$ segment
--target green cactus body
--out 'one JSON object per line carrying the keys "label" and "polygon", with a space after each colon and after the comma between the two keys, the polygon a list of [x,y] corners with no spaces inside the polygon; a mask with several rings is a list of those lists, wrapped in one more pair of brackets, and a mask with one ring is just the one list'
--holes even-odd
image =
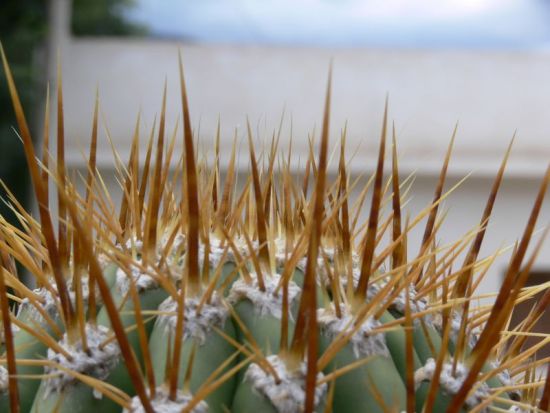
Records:
{"label": "green cactus body", "polygon": [[113,263],[108,263],[103,270],[103,276],[109,288],[111,288],[115,285],[117,277],[118,266],[117,265]]}
{"label": "green cactus body", "polygon": [[[335,384],[333,407],[333,411],[338,412],[354,411],[359,405],[365,411],[377,413],[383,413],[386,408],[401,411],[405,409],[406,399],[406,389],[403,381],[387,347],[385,335],[380,333],[370,334],[369,331],[381,324],[371,319],[367,319],[330,361],[323,372],[327,374],[364,358],[369,358],[365,363],[338,377]],[[331,310],[320,310],[318,314],[320,329],[320,351],[325,352],[332,342],[341,332],[351,328],[353,319],[350,314],[344,314],[341,318],[337,318]],[[383,406],[379,401],[380,394]]]}
{"label": "green cactus body", "polygon": [[414,348],[421,362],[424,363],[430,358],[436,357],[442,349],[442,341],[441,337],[435,328],[427,323],[417,322],[413,327],[413,338]]}
{"label": "green cactus body", "polygon": [[[497,375],[489,378],[486,382],[490,388],[495,389],[502,388],[504,384],[500,377]],[[476,341],[472,339],[474,333],[470,332],[465,348],[466,356],[469,356],[475,345]],[[454,334],[451,334],[448,346],[450,354],[454,355],[456,348],[456,335],[458,332],[456,328]],[[485,373],[495,370],[491,362],[488,362],[483,365],[481,372]],[[456,312],[453,312],[452,317],[453,325],[460,326],[460,314]],[[499,397],[505,399],[510,400],[510,395],[506,392],[499,393]],[[504,403],[495,403],[495,405],[501,408],[507,408]]]}
{"label": "green cactus body", "polygon": [[[112,295],[116,305],[120,308],[120,314],[121,320],[125,328],[136,327],[135,309],[133,301],[127,292],[122,292],[119,286],[116,283],[111,290]],[[140,307],[142,311],[155,311],[163,300],[167,298],[168,294],[163,288],[157,286],[139,292]],[[133,328],[127,335],[133,350],[138,360],[143,360],[141,347],[139,343],[139,339],[137,329]],[[106,309],[102,309],[98,314],[97,321],[99,325],[110,327],[111,323]],[[152,330],[155,321],[144,316],[145,325],[147,336],[149,336]]]}
{"label": "green cactus body", "polygon": [[[15,331],[14,338],[15,355],[17,359],[40,360],[46,355],[48,348],[46,344],[39,340],[29,332],[22,329]],[[25,302],[20,308],[17,319],[32,329],[37,328],[50,335],[54,334],[52,327],[47,323],[39,312],[34,307],[31,303]],[[21,407],[21,411],[30,411],[35,395],[40,384],[39,380],[23,378],[18,378],[18,384],[19,396]],[[45,303],[42,306],[43,310],[50,316],[58,328],[63,332],[63,324],[59,318],[56,304],[52,297],[50,292],[43,289],[34,290],[34,293],[41,297]],[[27,365],[21,364],[17,366],[17,373],[20,375],[40,375],[43,371],[43,367],[39,365]],[[7,392],[0,395],[0,411],[9,411],[9,397]]]}
{"label": "green cactus body", "polygon": [[[401,411],[405,410],[406,392],[404,384],[390,356],[373,355],[365,364],[337,378],[334,391],[333,412],[348,412],[357,411],[358,406],[361,406],[361,411],[372,413],[383,413],[387,410],[379,402],[376,393],[381,396],[385,406],[390,410]],[[328,373],[358,361],[351,344],[346,344],[331,361],[324,371]],[[320,341],[322,350],[326,349],[331,341],[322,334]]]}
{"label": "green cactus body", "polygon": [[[453,396],[439,389],[438,388],[432,411],[437,412],[445,412],[451,402]],[[422,382],[417,389],[415,394],[416,410],[418,412],[422,412],[427,398],[431,382]],[[465,413],[468,411],[464,409],[461,409],[460,412]]]}
{"label": "green cactus body", "polygon": [[[317,308],[322,308],[329,303],[328,295],[325,290],[320,284],[320,279],[316,286],[316,296]],[[301,289],[303,286],[305,274],[301,268],[296,268],[293,273],[292,279]]]}
{"label": "green cactus body", "polygon": [[[217,288],[222,288],[220,287],[225,286],[223,293],[226,297],[229,293],[231,288],[235,281],[238,276],[234,274],[237,267],[236,263],[231,261],[223,263],[222,271],[219,279],[217,283]],[[229,278],[231,276],[233,277],[230,281]],[[211,271],[213,276],[214,271]]]}
{"label": "green cactus body", "polygon": [[[277,413],[302,411],[304,403],[305,362],[295,367],[295,371],[289,371],[283,359],[277,355],[270,355],[266,359],[277,373],[279,382],[268,372],[263,371],[256,363],[250,363],[243,377],[239,381],[231,411],[235,413]],[[327,385],[323,384],[316,387],[314,401],[314,413],[321,413],[325,411]],[[320,372],[317,379],[323,378]]]}
{"label": "green cactus body", "polygon": [[[29,359],[38,360],[44,357],[47,351],[47,346],[29,333],[21,330],[14,335],[14,343],[16,350],[16,355],[17,359]],[[17,380],[21,407],[21,411],[29,411],[31,407],[37,390],[40,384],[39,380],[21,378]],[[33,375],[38,375],[43,373],[43,367],[38,365],[34,366],[20,364],[17,367],[18,374]],[[9,411],[10,402],[8,393],[7,391],[0,394],[0,411]]]}
{"label": "green cactus body", "polygon": [[[458,363],[454,366],[451,360],[442,364],[439,380],[439,385],[436,391],[436,396],[433,407],[433,411],[437,412],[442,411],[446,411],[451,404],[454,395],[459,389],[468,374],[468,370],[463,363]],[[426,402],[435,371],[436,363],[434,359],[429,359],[425,365],[416,372],[415,379],[417,388],[416,393],[416,405],[417,411],[422,411]],[[468,397],[465,401],[465,405],[460,411],[466,412],[478,405],[486,398],[489,397],[491,390],[487,383],[481,383]],[[486,407],[489,409],[497,404],[491,404]],[[499,403],[502,409],[505,405]]]}
{"label": "green cactus body", "polygon": [[[103,413],[119,413],[121,409],[120,405],[109,399],[104,396],[99,397],[94,395],[92,389],[87,385],[80,382],[76,382],[71,386],[58,393],[46,395],[45,385],[42,383],[39,388],[30,413],[44,413],[48,412],[65,413],[93,413],[99,411]],[[125,381],[129,381],[128,376]]]}
{"label": "green cactus body", "polygon": [[[195,398],[190,392],[178,389],[174,398],[171,398],[169,394],[169,389],[164,384],[156,387],[154,396],[149,395],[152,408],[157,412],[180,412],[185,408],[189,406],[189,403]],[[144,412],[142,401],[135,395],[130,402],[130,408],[122,410],[122,413]],[[208,404],[203,400],[199,400],[190,411],[190,413],[208,413],[210,412]]]}
{"label": "green cactus body", "polygon": [[[260,314],[257,308],[253,303],[246,299],[242,299],[234,305],[234,309],[237,315],[248,331],[252,336],[264,354],[274,354],[278,353],[280,349],[281,329],[281,318],[270,314]],[[237,327],[237,332],[240,342],[246,342],[246,334]],[[288,327],[290,332],[294,327],[294,317],[288,321]],[[290,313],[295,315],[297,311],[296,304]]]}
{"label": "green cactus body", "polygon": [[[396,139],[392,141],[391,176],[387,176],[388,107],[386,103],[374,176],[364,177],[361,168],[351,171],[345,155],[346,127],[342,132],[340,147],[330,142],[331,77],[328,82],[320,141],[314,135],[300,136],[299,153],[281,154],[283,121],[260,157],[256,157],[254,129],[248,121],[246,131],[236,130],[227,165],[221,126],[215,139],[213,162],[199,154],[194,142],[202,133],[192,126],[182,61],[179,66],[184,150],[178,154],[178,127],[168,139],[166,131],[167,96],[175,96],[165,83],[159,122],[155,121],[143,151],[142,117],[136,123],[127,165],[115,154],[114,176],[99,177],[98,161],[99,98],[96,102],[85,183],[67,167],[62,144],[65,140],[61,75],[57,83],[57,160],[50,162],[53,152],[45,138],[42,157],[36,155],[34,142],[2,46],[0,53],[41,216],[35,218],[11,197],[7,198],[21,225],[15,225],[0,217],[0,310],[4,332],[10,332],[10,320],[24,328],[11,330],[0,361],[0,413],[17,410],[13,390],[16,383],[21,413],[109,413],[180,412],[187,407],[190,413],[300,413],[313,402],[314,413],[409,411],[406,374],[414,370],[416,413],[468,413],[491,401],[486,410],[519,411],[550,411],[550,377],[540,381],[538,348],[524,348],[536,321],[542,317],[548,305],[548,286],[525,287],[540,246],[530,246],[550,180],[550,168],[545,174],[521,239],[516,245],[492,309],[476,297],[488,265],[504,250],[481,260],[479,254],[510,151],[506,153],[480,219],[458,242],[440,243],[444,224],[440,206],[450,192],[445,182],[454,136],[445,157],[433,200],[414,218],[403,209],[413,179],[400,180]],[[480,329],[476,363],[471,363],[473,341],[465,340],[457,351],[457,325],[464,319],[467,333]],[[533,299],[543,291],[543,296],[532,308],[526,322],[510,324],[515,304]],[[248,137],[250,166],[248,171],[237,164],[242,134]],[[503,363],[490,364],[496,355],[502,355],[514,376],[498,375],[482,380],[491,369],[501,370]],[[427,222],[418,254],[410,261],[411,239],[416,241],[415,226]],[[24,268],[43,288],[32,292],[20,281],[18,267]],[[452,312],[450,340],[444,347],[440,323],[447,309]],[[432,412],[425,408],[431,383],[438,383]],[[121,193],[108,194],[106,182],[120,182]],[[88,306],[90,289],[95,279],[95,306]],[[411,330],[403,317],[406,309],[414,315]],[[23,303],[16,318],[10,312],[15,301]],[[443,360],[440,376],[435,380],[436,360]],[[73,282],[82,287],[82,294],[75,294]],[[469,313],[455,318],[458,307]],[[45,312],[58,328],[42,319]],[[550,334],[544,334],[539,343],[547,344]],[[460,306],[464,299],[470,299],[468,309]],[[57,199],[57,217],[50,209]],[[111,202],[121,196],[120,209]],[[468,250],[464,264],[456,262]],[[370,194],[370,210],[363,209]],[[412,349],[406,333],[412,331]],[[15,367],[18,377],[8,377]]]}
{"label": "green cactus body", "polygon": [[[488,386],[493,389],[497,389],[501,388],[505,385],[501,379],[500,375],[495,375],[484,381]],[[495,369],[491,362],[486,362],[483,366],[481,370],[482,373],[487,373]],[[499,398],[510,400],[511,398],[508,392],[502,392],[499,394]],[[454,344],[451,339],[449,342],[449,348],[452,355],[455,349]],[[495,402],[494,405],[500,408],[508,408],[505,403],[501,403]],[[472,347],[469,343],[466,349],[466,356],[470,355]],[[453,343],[453,346],[451,350],[451,343]]]}
{"label": "green cactus body", "polygon": [[[27,331],[20,329],[14,333],[14,343],[17,359],[38,360],[44,358],[48,349],[47,345],[40,341]],[[22,378],[18,380],[19,397],[21,406],[21,412],[27,412],[32,410],[35,397],[41,390],[41,381],[32,379]],[[18,321],[33,328],[37,326],[47,334],[53,336],[54,332],[51,326],[45,321],[37,310],[28,302],[21,306],[17,316]],[[43,310],[50,315],[62,333],[64,330],[64,326],[59,317],[57,307],[54,301],[49,298],[51,293],[44,289],[38,289],[33,292],[42,297],[45,304],[42,305]],[[18,374],[23,375],[40,375],[43,371],[43,367],[39,365],[26,365],[22,364],[17,367]],[[110,287],[115,284],[116,277],[117,265],[109,264],[104,268],[104,277]],[[9,398],[7,392],[4,394],[0,394],[0,411],[9,411]],[[39,407],[47,411],[47,406],[49,402],[43,400]],[[127,372],[121,369],[121,374],[127,377]],[[126,379],[119,382],[124,383],[129,380]],[[83,385],[79,385],[79,387],[88,387]],[[111,402],[114,409],[115,403]]]}
{"label": "green cactus body", "polygon": [[252,413],[262,412],[269,413],[279,413],[276,407],[272,404],[270,400],[253,388],[251,384],[243,380],[238,386],[235,395],[231,412]]}
{"label": "green cactus body", "polygon": [[[178,387],[182,387],[189,367],[192,363],[189,386],[192,393],[196,392],[225,361],[230,360],[236,350],[234,346],[215,329],[220,330],[231,339],[236,340],[236,334],[228,310],[222,300],[214,296],[211,303],[203,306],[200,315],[195,314],[200,298],[185,297],[185,313],[183,339],[179,364]],[[177,305],[172,298],[168,298],[160,305],[159,310],[162,314],[158,317],[150,337],[149,345],[156,383],[163,383],[166,379],[166,366],[172,364],[172,360],[168,360],[170,347],[172,355],[175,338],[176,316]],[[231,378],[222,385],[205,399],[209,407],[209,412],[222,413],[231,406],[235,385],[235,378]],[[219,376],[232,368],[237,362],[234,356],[233,361],[227,364]]]}
{"label": "green cactus body", "polygon": [[49,350],[47,356],[52,365],[47,367],[45,371],[47,378],[42,380],[32,406],[31,413],[35,413],[55,411],[61,413],[69,413],[75,411],[83,413],[91,413],[99,410],[108,413],[115,413],[121,410],[119,405],[81,381],[70,372],[88,376],[98,380],[107,382],[119,388],[127,388],[131,380],[126,369],[116,367],[123,365],[117,341],[108,341],[111,337],[111,333],[108,327],[88,324],[85,327],[87,346],[86,350],[80,337],[74,343],[69,342],[66,333],[58,343],[67,353],[70,357]]}
{"label": "green cactus body", "polygon": [[[406,380],[407,363],[406,356],[406,340],[404,328],[400,326],[398,326],[389,331],[385,332],[386,344],[391,354],[392,359],[404,383]],[[390,323],[396,319],[386,310],[378,320],[383,324]],[[413,348],[413,371],[415,371],[421,367],[421,362],[416,352]]]}
{"label": "green cactus body", "polygon": [[[236,315],[262,351],[266,355],[278,353],[280,348],[283,288],[279,288],[280,275],[265,277],[264,284],[265,290],[261,292],[257,279],[248,283],[242,278],[236,281],[227,299],[232,305]],[[298,299],[301,289],[292,281],[288,282],[288,301],[289,305],[288,326],[289,331],[293,331],[296,314],[298,310]],[[236,321],[237,335],[241,342],[246,342],[246,334],[241,329]]]}

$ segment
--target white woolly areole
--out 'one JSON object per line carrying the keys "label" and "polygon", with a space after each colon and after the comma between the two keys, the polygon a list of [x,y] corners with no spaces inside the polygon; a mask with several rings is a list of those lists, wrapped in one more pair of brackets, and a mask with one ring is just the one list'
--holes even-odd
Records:
{"label": "white woolly areole", "polygon": [[[42,287],[32,291],[37,298],[43,310],[53,319],[57,318],[58,314],[57,302],[56,299],[48,289]],[[43,324],[46,322],[43,316],[37,309],[35,305],[28,298],[24,298],[20,304],[17,316],[18,317],[25,309],[30,319],[38,324]]]}
{"label": "white woolly areole", "polygon": [[110,257],[106,254],[104,253],[100,253],[97,257],[98,264],[99,264],[101,269],[104,270],[108,265],[112,263],[112,261]]}
{"label": "white woolly areole", "polygon": [[270,244],[270,247],[273,247],[273,255],[275,259],[275,263],[277,267],[284,267],[284,266],[292,254],[295,246],[290,244],[287,251],[286,239],[283,237],[278,237],[274,239],[272,244]]}
{"label": "white woolly areole", "polygon": [[[459,362],[456,366],[455,374],[453,375],[453,362],[447,362],[442,365],[439,381],[443,391],[450,395],[455,395],[459,391],[469,372],[466,366]],[[471,392],[465,403],[469,409],[476,407],[484,400],[490,396],[490,387],[484,382],[476,387],[475,391]],[[420,368],[415,372],[414,378],[416,389],[422,382],[432,380],[436,369],[436,363],[433,358],[429,358],[424,366]],[[489,412],[489,408],[483,408],[480,412],[485,413]]]}
{"label": "white woolly areole", "polygon": [[[181,252],[184,250],[186,237],[184,233],[177,233],[173,238],[171,243],[170,252],[173,253]],[[167,246],[171,236],[170,232],[166,232],[160,239],[160,249],[165,250]]]}
{"label": "white woolly areole", "polygon": [[[385,282],[381,281],[374,282],[370,281],[367,290],[367,300],[371,300],[378,295],[385,284]],[[352,265],[352,275],[353,285],[355,289],[359,282],[361,272],[360,263],[360,258],[353,258]],[[347,289],[348,281],[348,276],[346,272],[340,275],[340,282],[344,290]],[[386,270],[382,269],[382,273]]]}
{"label": "white woolly areole", "polygon": [[[118,268],[116,274],[116,284],[118,289],[120,293],[124,295],[129,291],[131,279],[134,281],[137,291],[141,292],[156,288],[159,286],[157,280],[150,275],[142,272],[140,268],[134,265],[130,265],[130,275],[127,274],[122,268]],[[147,269],[154,273],[153,267],[148,266]]]}
{"label": "white woolly areole", "polygon": [[[461,327],[462,317],[461,312],[455,310],[450,313],[449,322],[451,323],[450,330],[450,338],[452,342],[457,343],[459,334]],[[474,348],[477,343],[481,330],[479,327],[472,329],[467,329],[468,337],[467,343],[470,348]],[[441,313],[435,313],[432,318],[434,327],[437,329],[440,334],[443,334],[443,318]]]}
{"label": "white woolly areole", "polygon": [[[177,390],[176,396],[175,400],[170,400],[168,390],[165,386],[155,388],[155,396],[151,401],[152,409],[157,413],[179,413],[190,403],[193,398],[191,394],[183,392],[182,390]],[[129,409],[124,409],[122,413],[145,413],[145,410],[138,396],[133,396]],[[209,410],[206,401],[200,401],[194,408],[190,410],[190,413],[208,413]]]}
{"label": "white woolly areole", "polygon": [[[409,307],[412,314],[420,313],[428,309],[428,304],[425,298],[416,299],[417,292],[411,284],[409,287]],[[399,294],[390,305],[390,308],[397,310],[400,314],[405,314],[406,308],[406,289],[402,289]],[[433,325],[433,315],[428,313],[422,316],[413,319],[413,324],[417,327],[423,323],[430,326]]]}
{"label": "white woolly areole", "polygon": [[[55,297],[50,290],[43,287],[38,289],[34,289],[33,293],[36,297],[38,302],[45,313],[51,318],[55,320],[59,317],[57,290],[55,283],[52,283],[51,287],[55,293]],[[26,309],[30,319],[38,324],[45,324],[46,322],[42,314],[38,311],[36,307],[28,298],[24,298],[21,302],[17,315],[18,317]],[[81,290],[83,303],[86,305],[89,300],[89,276],[83,274],[81,278]],[[66,280],[70,302],[74,305],[76,301],[76,293],[74,290],[72,279]],[[96,301],[102,304],[102,298],[98,288],[96,291]],[[0,332],[0,342],[4,343],[4,333],[2,329]],[[16,332],[20,329],[12,324],[12,332]]]}
{"label": "white woolly areole", "polygon": [[0,366],[0,394],[4,394],[8,391],[9,375],[7,370],[4,366]]}
{"label": "white woolly areole", "polygon": [[[117,250],[124,253],[129,252],[136,255],[138,259],[141,255],[143,248],[143,241],[139,240],[136,235],[132,235],[124,244],[124,248],[120,243],[117,242],[114,247]],[[113,263],[112,257],[108,254],[100,252],[97,258],[100,265],[102,269]]]}
{"label": "white woolly areole", "polygon": [[[289,371],[284,362],[280,359],[278,355],[270,355],[266,359],[276,372],[281,382],[277,384],[272,374],[267,373],[255,363],[251,363],[246,371],[244,379],[250,383],[255,391],[268,398],[276,409],[278,413],[295,413],[303,411],[305,400],[305,382],[307,367],[306,362],[301,362],[299,368],[294,371]],[[325,397],[327,392],[328,385],[324,383],[321,385],[317,385],[315,389],[314,402],[316,408]],[[324,376],[320,371],[317,376],[317,381],[322,380]]]}
{"label": "white woolly areole", "polygon": [[[169,251],[166,255],[165,261],[174,273],[180,274],[183,272],[186,261],[186,257],[187,247],[185,234],[180,233],[175,236]],[[208,262],[209,268],[214,269],[220,265],[224,252],[227,246],[227,251],[224,262],[236,262],[236,258],[233,250],[226,241],[221,240],[212,234],[209,234],[209,245]],[[241,255],[247,255],[248,250],[244,241],[237,238],[232,241]],[[199,265],[202,270],[204,263],[206,244],[200,240],[198,253]],[[169,234],[165,234],[161,241],[161,246],[159,253],[165,249],[169,239]]]}
{"label": "white woolly areole", "polygon": [[170,233],[165,233],[162,237],[160,241],[159,253],[166,254],[165,261],[169,268],[174,272],[180,272],[183,267],[184,262],[185,242],[186,238],[184,234],[180,233],[175,236],[171,244],[169,251],[165,252],[168,243],[170,239]]}
{"label": "white woolly areole", "polygon": [[521,406],[513,405],[515,406],[511,406],[507,411],[507,412],[512,413],[528,413],[532,410],[526,410],[520,407]]}
{"label": "white woolly areole", "polygon": [[[81,285],[81,289],[82,299],[85,306],[89,303],[89,295],[90,294],[89,287],[90,283],[88,274],[82,274],[80,279]],[[67,280],[67,286],[69,289],[69,297],[74,307],[76,300],[76,290],[75,292],[72,278]],[[103,299],[100,292],[99,288],[95,288],[95,298],[97,303],[103,303]]]}
{"label": "white woolly areole", "polygon": [[[417,299],[416,297],[417,293],[413,285],[409,285],[409,301],[410,309],[412,314],[423,312],[428,309],[428,304],[427,300],[423,298]],[[367,300],[370,301],[379,295],[383,289],[387,284],[387,280],[384,279],[369,283],[367,290]],[[394,309],[403,314],[405,313],[406,305],[406,290],[404,287],[389,305],[389,309]],[[413,324],[419,326],[422,320],[428,325],[432,324],[432,314],[427,314],[420,318],[413,318]],[[354,287],[356,287],[359,281],[361,271],[359,267],[354,267],[352,273],[353,275]],[[342,276],[342,284],[345,289],[347,286],[347,279]],[[382,267],[381,272],[385,271]]]}
{"label": "white woolly areole", "polygon": [[[250,255],[250,248],[248,248],[248,244],[243,237],[234,237],[232,240],[233,244],[241,256],[245,257]],[[222,254],[224,249],[227,242],[226,240],[223,248],[221,247],[222,241],[210,234],[210,244],[222,249]],[[235,255],[233,249],[230,245],[227,251],[227,260],[231,261],[235,260]],[[254,240],[251,242],[253,250],[257,252],[258,248],[258,241]]]}
{"label": "white woolly areole", "polygon": [[[104,326],[95,326],[88,323],[85,327],[85,332],[87,340],[88,352],[84,351],[81,340],[80,339],[71,345],[68,341],[66,333],[58,343],[72,358],[72,360],[67,359],[63,354],[54,352],[52,349],[48,349],[47,359],[61,366],[66,369],[90,376],[102,380],[106,379],[110,373],[119,362],[121,351],[116,341],[112,341],[102,347],[100,347],[111,334],[109,329]],[[46,390],[43,398],[47,398],[50,393],[60,393],[65,387],[78,381],[74,376],[54,366],[44,366],[45,375],[51,375],[46,380]]]}
{"label": "white woolly areole", "polygon": [[[318,256],[317,261],[316,271],[315,272],[318,283],[327,284],[329,279],[327,271],[325,267],[325,261],[322,256]],[[308,258],[303,256],[297,263],[295,267],[304,273],[306,272],[307,262]]]}
{"label": "white woolly areole", "polygon": [[[360,358],[376,355],[389,357],[390,353],[383,333],[377,333],[373,334],[372,330],[380,326],[382,324],[372,317],[368,317],[351,337],[349,341],[351,344],[355,357]],[[333,309],[318,309],[317,312],[318,323],[323,334],[332,340],[338,336],[342,331],[351,331],[354,327],[354,318],[351,314],[347,313],[340,318],[337,317]]]}
{"label": "white woolly areole", "polygon": [[[133,236],[126,242],[125,247],[126,249],[131,251],[134,250],[139,254],[142,252],[143,246],[143,241],[138,239],[136,236]],[[121,248],[119,247],[119,249],[123,249]]]}
{"label": "white woolly areole", "polygon": [[[317,259],[316,273],[317,277],[317,282],[320,283],[325,284],[329,283],[329,275],[326,267],[328,263],[328,265],[332,274],[334,275],[334,260],[336,252],[335,248],[327,247],[321,247]],[[298,269],[305,273],[308,259],[307,255],[298,261],[297,266]]]}
{"label": "white woolly areole", "polygon": [[[228,249],[225,258],[225,262],[236,262],[236,260],[233,249],[228,244],[226,240],[225,242],[210,234],[209,241],[209,250],[208,257],[209,267],[213,269],[217,268],[222,259],[225,249]],[[204,265],[204,257],[206,246],[207,244],[201,243],[199,247],[199,259],[201,267]],[[237,239],[233,241],[241,256],[244,249],[241,241]]]}
{"label": "white woolly areole", "polygon": [[[0,327],[0,345],[6,344],[5,343],[5,329],[2,327]],[[20,329],[18,326],[13,323],[11,323],[11,327],[12,335],[13,335],[19,331]]]}
{"label": "white woolly areole", "polygon": [[[189,338],[193,338],[197,339],[200,345],[204,344],[207,336],[214,327],[223,328],[226,320],[229,315],[229,311],[222,299],[216,292],[214,292],[209,303],[204,303],[201,308],[200,313],[197,314],[197,309],[202,297],[185,297],[184,304],[184,319],[183,326],[184,330],[183,335],[184,339]],[[172,297],[169,297],[161,303],[158,310],[161,314],[157,317],[156,324],[160,326],[164,326],[166,333],[172,332],[176,329],[178,304]]]}
{"label": "white woolly areole", "polygon": [[[278,292],[276,291],[281,279],[281,275],[276,273],[271,276],[264,277],[265,291],[260,290],[256,274],[251,271],[252,282],[248,283],[242,278],[238,279],[233,285],[228,296],[228,300],[232,305],[245,298],[252,302],[255,312],[260,315],[271,315],[277,318],[282,318],[282,310],[283,288],[281,287]],[[288,302],[290,307],[298,296],[301,290],[299,286],[291,280],[288,283]]]}
{"label": "white woolly areole", "polygon": [[[417,292],[413,285],[409,285],[409,301],[411,313],[416,313],[425,311],[427,308],[427,302],[425,298],[418,299],[416,298]],[[404,315],[406,308],[406,289],[402,289],[399,294],[394,300],[391,306]]]}
{"label": "white woolly areole", "polygon": [[[149,274],[156,274],[154,267],[151,265],[144,266],[144,263],[142,259],[143,241],[139,240],[136,236],[132,236],[125,244],[125,250],[131,252],[134,256],[135,264],[130,264],[129,273],[122,268],[117,268],[116,275],[116,280],[115,284],[119,292],[123,295],[129,292],[130,284],[130,280],[133,279],[138,292],[141,292],[159,287],[159,284],[155,278]],[[160,261],[160,254],[163,249],[162,246],[162,241],[157,246],[156,256],[154,258],[153,263],[156,264]],[[118,244],[116,249],[123,250]],[[166,238],[163,242],[167,242]]]}
{"label": "white woolly areole", "polygon": [[[143,242],[138,239],[136,235],[132,235],[126,242],[123,247],[118,241],[114,246],[117,251],[124,252],[129,251],[139,256],[141,254],[143,247]],[[112,257],[110,255],[103,252],[100,252],[97,256],[98,263],[103,271],[108,265],[113,263]]]}
{"label": "white woolly areole", "polygon": [[[504,369],[497,372],[497,377],[504,387],[511,388],[507,392],[513,400],[521,400],[521,390],[513,388],[516,383],[512,378],[508,369]],[[496,370],[500,368],[500,362],[499,360],[490,363],[493,370]]]}

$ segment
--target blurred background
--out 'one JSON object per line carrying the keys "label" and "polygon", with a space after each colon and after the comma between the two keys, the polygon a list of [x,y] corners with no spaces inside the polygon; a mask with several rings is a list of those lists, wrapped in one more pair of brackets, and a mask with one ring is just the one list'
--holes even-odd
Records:
{"label": "blurred background", "polygon": [[[412,217],[430,202],[444,152],[457,121],[458,133],[446,188],[472,173],[443,205],[448,214],[440,234],[440,245],[458,239],[478,223],[493,177],[511,137],[518,134],[482,252],[486,255],[511,244],[521,235],[541,178],[550,158],[550,1],[546,0],[341,0],[49,0],[5,0],[0,3],[0,38],[8,55],[38,146],[42,135],[44,103],[47,82],[54,87],[58,51],[63,69],[66,111],[67,163],[75,171],[86,171],[84,154],[88,147],[95,90],[99,88],[102,127],[98,165],[116,199],[119,192],[113,176],[113,157],[105,134],[108,129],[122,158],[127,160],[134,121],[140,109],[144,131],[149,129],[160,109],[163,81],[168,81],[168,126],[172,129],[180,113],[177,70],[177,50],[182,48],[195,131],[205,149],[210,147],[220,117],[222,130],[222,154],[228,154],[235,128],[240,138],[248,115],[260,142],[270,138],[283,116],[283,149],[292,133],[295,158],[306,157],[308,133],[319,132],[329,61],[334,62],[331,142],[336,143],[346,122],[351,171],[356,176],[373,170],[385,96],[389,94],[391,119],[395,124],[403,175],[416,174],[408,205]],[[4,78],[0,83],[0,177],[20,198],[30,203],[28,180]],[[545,244],[529,284],[550,281],[550,242]],[[495,291],[502,278],[509,254],[504,254],[494,265],[479,292]],[[411,253],[417,253],[421,230],[410,235]],[[550,222],[548,202],[539,221],[541,228]],[[55,114],[52,110],[51,127],[55,132]],[[246,172],[246,158],[242,157],[241,168]],[[2,215],[12,217],[3,204]],[[549,316],[546,321],[545,331],[550,331]]]}

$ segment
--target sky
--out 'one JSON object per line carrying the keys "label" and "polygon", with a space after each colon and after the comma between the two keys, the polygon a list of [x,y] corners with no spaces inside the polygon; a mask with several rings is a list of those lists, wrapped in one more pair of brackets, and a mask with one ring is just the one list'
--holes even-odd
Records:
{"label": "sky", "polygon": [[137,0],[138,7],[127,14],[131,19],[148,25],[153,36],[179,38],[201,42],[352,47],[445,48],[550,49],[550,0],[297,0]]}

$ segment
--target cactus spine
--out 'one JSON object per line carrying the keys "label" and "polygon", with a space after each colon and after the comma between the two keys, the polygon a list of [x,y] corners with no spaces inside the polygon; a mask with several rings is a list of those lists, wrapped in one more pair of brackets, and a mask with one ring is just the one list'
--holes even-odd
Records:
{"label": "cactus spine", "polygon": [[[520,326],[507,326],[515,304],[536,295],[543,288],[523,288],[541,244],[526,256],[550,177],[550,169],[546,172],[524,232],[512,255],[504,282],[493,307],[475,307],[476,287],[496,255],[480,258],[479,252],[511,148],[506,153],[478,225],[452,246],[437,247],[437,234],[443,224],[438,206],[453,189],[443,190],[454,136],[445,157],[433,201],[416,218],[403,220],[402,204],[410,181],[400,181],[395,136],[392,143],[391,174],[385,178],[389,109],[386,102],[376,170],[353,205],[349,196],[361,181],[351,182],[346,166],[344,131],[340,144],[338,172],[332,182],[328,177],[331,86],[329,77],[318,157],[311,150],[301,179],[292,173],[292,160],[278,155],[279,136],[274,138],[259,164],[250,125],[247,129],[251,170],[242,187],[236,188],[236,143],[222,185],[218,133],[213,168],[196,155],[181,61],[179,66],[183,129],[166,136],[166,84],[158,127],[153,126],[146,147],[145,163],[140,171],[140,119],[136,122],[129,162],[117,167],[123,198],[117,212],[96,171],[98,104],[96,99],[85,191],[82,195],[65,169],[61,75],[58,84],[58,154],[51,168],[47,131],[43,159],[38,163],[30,134],[3,51],[2,57],[39,208],[39,221],[26,212],[14,198],[10,200],[21,221],[21,229],[0,221],[0,301],[4,342],[0,370],[0,410],[14,412],[265,412],[283,413],[304,412],[548,412],[550,381],[535,374],[547,361],[534,359],[535,350],[548,345],[550,336],[544,335],[535,347],[525,348],[525,340],[550,301],[549,287]],[[425,219],[426,225],[420,251],[413,257],[407,247],[407,233]],[[52,179],[59,202],[58,231],[56,236],[49,206]],[[32,275],[37,287],[33,290],[19,281],[16,262]],[[177,137],[182,136],[184,149],[175,172],[170,169]],[[366,223],[358,221],[368,190],[372,197]]]}

